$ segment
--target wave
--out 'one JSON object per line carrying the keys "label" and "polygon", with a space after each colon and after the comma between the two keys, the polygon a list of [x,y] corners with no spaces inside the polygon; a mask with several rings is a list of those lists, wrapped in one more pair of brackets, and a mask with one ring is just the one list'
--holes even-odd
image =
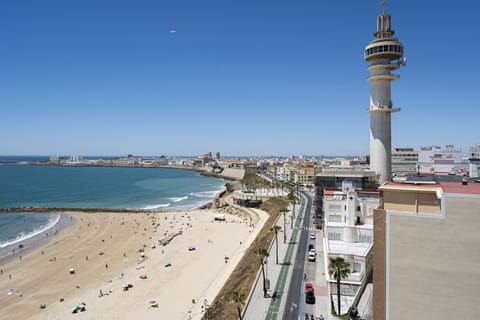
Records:
{"label": "wave", "polygon": [[209,191],[197,192],[193,192],[189,194],[195,197],[209,198],[213,198],[219,191],[217,190],[213,190],[215,191]]}
{"label": "wave", "polygon": [[178,202],[185,200],[189,198],[188,196],[183,196],[185,197],[175,197],[169,198],[171,201],[175,203]]}
{"label": "wave", "polygon": [[166,203],[168,204],[162,204],[148,205],[143,207],[143,209],[150,210],[164,208],[168,207],[172,204],[170,203]]}
{"label": "wave", "polygon": [[12,245],[30,238],[42,233],[48,230],[57,224],[60,219],[60,215],[58,214],[54,217],[49,219],[47,224],[42,226],[37,229],[35,229],[31,232],[25,233],[23,232],[18,234],[16,238],[12,240],[8,240],[4,242],[0,243],[0,249],[4,248],[8,246]]}

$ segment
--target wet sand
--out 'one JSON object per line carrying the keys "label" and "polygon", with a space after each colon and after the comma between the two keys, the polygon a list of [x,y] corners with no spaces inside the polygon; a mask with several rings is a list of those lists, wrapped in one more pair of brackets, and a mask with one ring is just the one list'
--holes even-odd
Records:
{"label": "wet sand", "polygon": [[[30,238],[24,240],[20,242],[7,246],[4,248],[0,249],[0,266],[6,263],[15,259],[19,259],[20,254],[23,256],[32,250],[41,246],[45,245],[49,241],[54,238],[57,234],[67,227],[71,225],[74,221],[74,217],[63,213],[59,213],[60,217],[58,222],[54,226]],[[21,245],[23,248],[18,247]]]}

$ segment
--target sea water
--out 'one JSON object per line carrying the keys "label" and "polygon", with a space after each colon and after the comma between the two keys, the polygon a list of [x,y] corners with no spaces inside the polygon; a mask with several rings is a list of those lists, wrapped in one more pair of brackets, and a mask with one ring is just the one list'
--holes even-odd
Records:
{"label": "sea water", "polygon": [[0,212],[0,250],[6,247],[20,242],[43,232],[54,226],[60,219],[60,214],[44,213],[18,212]]}
{"label": "sea water", "polygon": [[[0,208],[27,207],[86,208],[171,209],[189,209],[198,207],[212,200],[217,192],[223,189],[225,183],[223,179],[202,176],[197,172],[184,170],[157,168],[80,167],[75,167],[36,165],[0,164]],[[0,247],[21,238],[27,238],[53,224],[58,218],[58,214],[46,213],[0,213]]]}

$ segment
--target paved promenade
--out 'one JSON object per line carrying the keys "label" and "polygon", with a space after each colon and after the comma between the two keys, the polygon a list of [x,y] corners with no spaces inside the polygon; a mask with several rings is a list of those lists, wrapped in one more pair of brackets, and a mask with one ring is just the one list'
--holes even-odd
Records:
{"label": "paved promenade", "polygon": [[[301,320],[305,319],[305,313],[314,315],[315,319],[320,319],[320,314],[326,319],[339,319],[330,315],[330,301],[328,294],[325,272],[327,266],[324,257],[324,243],[323,232],[310,227],[305,231],[315,233],[317,239],[308,241],[315,244],[317,259],[315,263],[305,261],[305,272],[308,280],[302,282],[302,289],[305,282],[313,282],[315,290],[316,303],[312,305],[304,304],[303,290],[298,293],[301,297],[300,302],[297,306],[286,300],[298,246],[302,222],[305,215],[305,200],[302,196],[302,203],[296,206],[296,216],[293,228],[291,228],[291,223],[292,206],[289,207],[290,211],[285,217],[286,233],[286,242],[284,242],[284,219],[281,215],[276,224],[281,227],[282,231],[278,233],[278,264],[276,264],[276,245],[274,239],[269,249],[269,256],[265,265],[266,274],[270,284],[269,297],[265,298],[263,294],[263,279],[260,271],[255,285],[244,312],[244,320],[257,320],[261,319],[272,320],[280,319],[291,320]],[[298,310],[294,319],[283,318],[285,307]]]}
{"label": "paved promenade", "polygon": [[[285,215],[285,221],[281,215],[276,224],[282,228],[282,231],[278,233],[278,260],[279,264],[276,264],[276,249],[275,238],[269,249],[269,256],[265,265],[267,279],[270,280],[270,288],[269,293],[270,297],[263,297],[263,279],[260,271],[253,292],[248,302],[244,316],[244,320],[275,319],[281,319],[280,310],[284,309],[285,302],[283,298],[286,296],[289,281],[293,262],[297,248],[296,244],[299,230],[296,226],[301,221],[303,214],[303,205],[296,205],[296,213],[295,226],[291,227],[291,222],[292,206],[289,207],[290,212]],[[284,225],[286,225],[286,242],[284,242]]]}

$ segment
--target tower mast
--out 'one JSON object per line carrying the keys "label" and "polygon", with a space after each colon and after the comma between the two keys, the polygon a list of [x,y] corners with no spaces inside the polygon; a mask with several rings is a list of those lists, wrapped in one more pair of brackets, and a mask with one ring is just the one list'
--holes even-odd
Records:
{"label": "tower mast", "polygon": [[387,13],[385,0],[380,3],[383,5],[383,13],[377,16],[377,30],[374,34],[375,38],[365,47],[364,58],[371,65],[367,68],[370,73],[368,80],[370,84],[370,170],[375,171],[379,176],[379,183],[382,184],[387,181],[391,181],[391,113],[400,111],[400,108],[394,108],[391,98],[391,82],[401,77],[391,72],[400,68],[400,65],[406,66],[406,60],[403,56],[403,44],[393,37],[394,32],[391,28],[391,15]]}

